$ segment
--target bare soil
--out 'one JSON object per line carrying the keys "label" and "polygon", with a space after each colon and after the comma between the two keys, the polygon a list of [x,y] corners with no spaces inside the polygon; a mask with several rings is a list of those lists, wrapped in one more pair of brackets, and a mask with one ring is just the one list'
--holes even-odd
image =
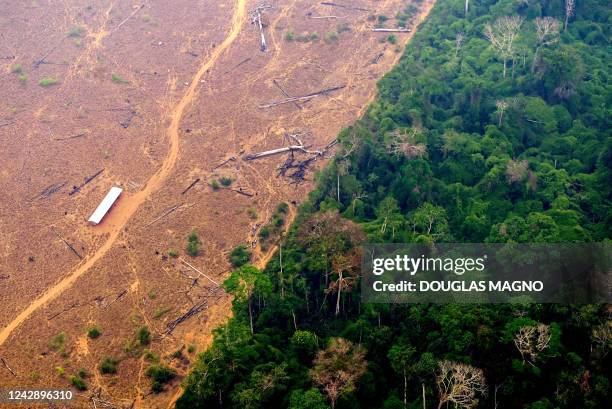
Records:
{"label": "bare soil", "polygon": [[[375,83],[396,62],[411,34],[397,33],[397,45],[385,40],[389,33],[373,33],[371,15],[386,15],[388,27],[394,27],[394,15],[410,3],[405,0],[362,0],[339,2],[355,8],[330,7],[306,0],[276,0],[263,15],[268,51],[260,51],[259,32],[248,14],[260,2],[251,0],[210,2],[189,0],[128,2],[103,0],[32,1],[24,2],[0,1],[0,187],[0,355],[16,373],[16,377],[0,364],[0,387],[69,388],[69,377],[84,368],[89,389],[67,407],[93,407],[92,395],[117,407],[169,408],[180,392],[179,383],[197,354],[210,343],[212,330],[229,317],[231,299],[201,275],[167,253],[170,249],[218,283],[229,274],[228,252],[239,243],[251,245],[280,202],[290,203],[290,220],[313,185],[313,172],[326,164],[321,158],[299,186],[276,174],[286,154],[246,162],[243,155],[288,145],[284,133],[300,131],[307,134],[304,142],[318,150],[334,139],[340,130],[359,117],[375,95]],[[180,376],[160,394],[152,394],[144,372],[149,364],[139,348],[131,346],[136,330],[146,324],[154,336],[147,349],[159,354],[161,362],[176,369]],[[123,187],[124,193],[101,224],[91,227],[85,221],[112,185]],[[264,109],[258,105],[286,98],[277,85],[294,97],[341,83],[344,89],[303,102]],[[207,308],[166,335],[167,325],[199,301],[207,300]],[[186,237],[194,229],[202,240],[200,254],[195,258],[185,254]],[[109,355],[120,359],[116,375],[100,375],[98,364]],[[213,190],[208,183],[220,177],[232,178],[232,188],[241,188],[253,197],[228,189]],[[254,248],[256,265],[263,266],[272,255],[274,248]],[[433,1],[418,4],[420,11],[411,22],[412,28],[427,15]],[[94,340],[86,336],[87,327],[97,325],[103,334]],[[51,339],[64,331],[67,340],[58,348],[50,346]],[[72,195],[68,193],[103,168],[103,172]],[[41,86],[40,79],[57,79],[57,85]],[[83,259],[70,250],[59,236],[71,244]],[[198,177],[201,181],[182,195],[183,191]],[[298,41],[317,32],[318,40]],[[338,18],[312,18],[332,15]]]}

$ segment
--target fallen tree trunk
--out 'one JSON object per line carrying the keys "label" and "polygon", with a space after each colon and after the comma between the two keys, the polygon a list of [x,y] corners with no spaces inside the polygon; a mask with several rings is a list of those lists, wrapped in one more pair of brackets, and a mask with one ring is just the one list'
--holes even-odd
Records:
{"label": "fallen tree trunk", "polygon": [[81,185],[72,187],[74,188],[69,193],[69,195],[72,195],[80,191],[83,187],[89,183],[98,176],[104,171],[104,168],[103,168],[91,176],[86,178],[84,182]]}
{"label": "fallen tree trunk", "polygon": [[5,360],[5,359],[0,357],[0,360],[4,366],[8,369],[11,374],[15,377],[17,376],[13,369],[11,368]]}
{"label": "fallen tree trunk", "polygon": [[245,160],[253,160],[261,158],[286,152],[290,152],[298,150],[300,151],[307,152],[304,146],[300,145],[293,145],[287,147],[279,148],[258,153],[249,154],[244,157]]}
{"label": "fallen tree trunk", "polygon": [[394,28],[396,29],[388,28],[373,28],[372,31],[375,32],[411,32],[411,29],[407,28]]}
{"label": "fallen tree trunk", "polygon": [[145,7],[145,4],[142,4],[136,9],[126,18],[115,27],[112,31],[114,31],[118,29],[128,21],[141,10]]}
{"label": "fallen tree trunk", "polygon": [[321,5],[323,5],[341,8],[353,10],[362,11],[370,11],[370,9],[369,9],[358,7],[347,6],[345,5],[332,2],[321,2]]}
{"label": "fallen tree trunk", "polygon": [[293,97],[278,101],[273,101],[266,104],[260,105],[259,108],[268,108],[289,103],[304,101],[311,99],[317,96],[327,94],[334,91],[345,88],[345,85],[337,85],[315,92],[301,96]]}
{"label": "fallen tree trunk", "polygon": [[[173,206],[168,209],[158,217],[153,220],[144,226],[147,227],[151,225],[165,217],[176,210],[180,207],[182,206],[182,204],[178,204]],[[195,184],[194,182],[192,185]]]}
{"label": "fallen tree trunk", "polygon": [[185,194],[187,192],[197,184],[201,179],[199,177],[195,179],[186,189],[181,192],[181,195]]}
{"label": "fallen tree trunk", "polygon": [[177,259],[195,271],[208,280],[214,284],[218,287],[221,285],[207,275],[203,273],[198,269],[183,259],[183,258],[180,257]]}
{"label": "fallen tree trunk", "polygon": [[53,233],[80,259],[84,259],[83,258],[71,244],[59,234],[56,230],[52,228]]}

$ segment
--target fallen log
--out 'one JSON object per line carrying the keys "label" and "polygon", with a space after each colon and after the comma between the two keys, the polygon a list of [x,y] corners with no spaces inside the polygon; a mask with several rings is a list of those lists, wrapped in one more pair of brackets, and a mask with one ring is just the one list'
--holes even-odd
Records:
{"label": "fallen log", "polygon": [[227,70],[223,73],[228,73],[241,66],[251,60],[250,56],[249,58],[246,58],[228,70]]}
{"label": "fallen log", "polygon": [[244,190],[240,187],[238,188],[233,188],[229,189],[231,190],[238,193],[248,197],[252,197],[255,195],[252,193],[248,192]]}
{"label": "fallen log", "polygon": [[189,318],[199,313],[204,310],[208,303],[207,300],[204,300],[199,302],[194,305],[186,312],[172,321],[168,323],[166,329],[164,333],[166,335],[170,335],[174,330],[177,326]]}
{"label": "fallen log", "polygon": [[359,7],[347,6],[345,5],[332,2],[322,2],[319,4],[334,7],[360,11],[370,11],[370,9],[363,8]]}
{"label": "fallen log", "polygon": [[80,259],[84,259],[83,258],[71,244],[64,238],[53,228],[51,229],[53,232],[72,252]]}
{"label": "fallen log", "polygon": [[197,184],[201,179],[199,177],[195,179],[186,189],[181,192],[181,195],[185,194],[187,192]]}
{"label": "fallen log", "polygon": [[231,161],[236,161],[236,156],[232,156],[230,157],[219,164],[217,165],[212,169],[213,171],[217,169]]}
{"label": "fallen log", "polygon": [[128,291],[126,288],[119,293],[118,294],[114,300],[104,307],[105,308],[107,308],[111,305],[117,301],[118,301],[124,297],[127,293]]}
{"label": "fallen log", "polygon": [[[291,95],[288,94],[277,81],[276,79],[273,79],[273,82],[285,97],[290,98],[291,98]],[[298,109],[302,109],[302,106],[296,101],[295,100],[294,104]]]}
{"label": "fallen log", "polygon": [[136,9],[126,18],[121,22],[113,29],[111,33],[117,30],[118,29],[128,21],[142,9],[145,7],[145,4],[142,4]]}
{"label": "fallen log", "polygon": [[345,88],[345,85],[337,85],[315,92],[301,96],[288,98],[283,100],[277,101],[273,101],[266,104],[260,105],[259,108],[268,108],[273,107],[284,104],[302,101],[306,101],[313,98],[318,96],[327,94],[333,91],[339,90],[340,89]]}
{"label": "fallen log", "polygon": [[58,44],[52,48],[45,54],[44,53],[43,57],[36,61],[33,65],[34,68],[38,68],[39,66],[45,62],[46,58],[58,48],[62,43],[64,39],[63,37]]}
{"label": "fallen log", "polygon": [[98,176],[104,171],[104,168],[103,168],[97,172],[93,175],[89,177],[87,177],[83,183],[78,186],[73,186],[73,188],[69,193],[69,195],[72,195],[80,191],[83,187],[89,183]]}
{"label": "fallen log", "polygon": [[158,217],[153,220],[144,226],[147,227],[153,224],[158,221],[167,216],[182,206],[182,204],[178,204],[173,206],[168,209]]}
{"label": "fallen log", "polygon": [[198,269],[183,259],[183,258],[180,257],[177,259],[195,271],[208,280],[214,284],[218,287],[221,285],[207,275],[203,273]]}
{"label": "fallen log", "polygon": [[411,32],[411,29],[407,28],[394,28],[396,29],[388,28],[373,28],[372,31],[375,32]]}
{"label": "fallen log", "polygon": [[282,153],[287,152],[292,152],[297,150],[307,152],[305,149],[307,147],[300,145],[291,145],[293,146],[284,147],[257,153],[249,154],[244,157],[245,160],[253,160],[265,157]]}
{"label": "fallen log", "polygon": [[78,138],[85,136],[89,132],[85,131],[82,131],[84,132],[77,133],[77,134],[62,138],[58,138],[52,139],[56,141],[61,141]]}
{"label": "fallen log", "polygon": [[58,191],[65,185],[66,185],[67,181],[63,181],[65,182],[61,182],[54,184],[48,186],[44,189],[42,191],[39,195],[39,198],[47,198]]}
{"label": "fallen log", "polygon": [[17,376],[15,372],[8,364],[4,358],[0,357],[0,360],[4,366],[8,369],[11,374],[15,377]]}

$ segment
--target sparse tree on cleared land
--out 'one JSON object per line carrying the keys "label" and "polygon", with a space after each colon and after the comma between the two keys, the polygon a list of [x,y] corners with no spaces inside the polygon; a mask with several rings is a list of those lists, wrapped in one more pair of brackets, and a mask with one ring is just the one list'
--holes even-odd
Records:
{"label": "sparse tree on cleared land", "polygon": [[311,377],[315,384],[319,385],[328,397],[332,408],[333,409],[339,397],[344,394],[350,393],[355,390],[357,382],[365,372],[368,364],[365,360],[365,351],[360,347],[343,338],[332,338],[328,347],[324,350],[319,351],[314,361],[314,365],[310,372]]}
{"label": "sparse tree on cleared land", "polygon": [[465,364],[448,361],[443,361],[438,363],[439,371],[436,380],[439,393],[439,399],[438,409],[440,409],[447,403],[452,403],[455,407],[466,408],[474,408],[478,403],[477,394],[486,395],[487,390],[485,378],[482,370]]}
{"label": "sparse tree on cleared land", "polygon": [[539,56],[539,52],[542,47],[546,47],[558,42],[560,29],[559,22],[555,19],[551,17],[546,17],[542,18],[536,18],[535,20],[537,43],[532,64],[531,71],[534,72]]}
{"label": "sparse tree on cleared land", "polygon": [[509,59],[514,57],[515,53],[515,41],[518,35],[523,20],[518,16],[506,16],[498,19],[492,25],[488,23],[485,25],[484,34],[503,61],[503,78],[506,78],[507,67],[507,63]]}

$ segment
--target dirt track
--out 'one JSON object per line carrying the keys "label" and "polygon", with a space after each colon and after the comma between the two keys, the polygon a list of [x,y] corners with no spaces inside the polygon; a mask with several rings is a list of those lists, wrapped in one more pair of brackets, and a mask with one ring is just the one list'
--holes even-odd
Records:
{"label": "dirt track", "polygon": [[[374,83],[400,56],[394,46],[370,32],[366,13],[346,11],[342,18],[350,29],[329,42],[323,39],[304,42],[286,41],[286,32],[331,32],[341,19],[308,19],[306,14],[327,15],[331,10],[301,1],[278,1],[266,17],[269,52],[259,52],[257,31],[247,24],[247,12],[256,2],[239,0],[229,5],[195,6],[187,0],[167,9],[153,1],[141,10],[101,1],[90,10],[64,4],[65,9],[46,12],[49,24],[60,37],[77,23],[88,26],[81,45],[62,39],[52,58],[62,55],[67,64],[42,64],[36,71],[25,63],[42,55],[37,47],[50,33],[20,43],[18,32],[0,42],[0,54],[14,54],[2,78],[8,103],[0,109],[0,124],[7,120],[15,123],[0,130],[0,141],[8,147],[1,154],[11,172],[0,171],[0,185],[16,199],[1,206],[0,228],[7,233],[0,243],[0,278],[0,294],[6,302],[0,309],[0,355],[17,368],[18,376],[5,378],[0,366],[0,386],[68,385],[67,377],[57,375],[59,365],[70,375],[82,367],[92,374],[87,383],[117,404],[164,408],[176,393],[147,396],[146,360],[125,355],[124,346],[138,326],[147,325],[156,335],[150,348],[161,353],[161,360],[185,374],[194,355],[185,353],[184,359],[171,358],[170,353],[191,343],[202,349],[210,339],[210,331],[228,316],[229,298],[211,295],[205,283],[189,287],[188,270],[164,255],[169,248],[184,249],[186,233],[196,228],[202,239],[202,254],[192,262],[220,281],[228,270],[226,254],[237,243],[254,240],[250,233],[266,223],[279,201],[301,201],[312,185],[311,181],[296,187],[275,176],[275,168],[285,157],[272,157],[252,163],[239,159],[244,152],[259,151],[282,145],[284,131],[308,130],[311,145],[323,146],[360,114],[374,94]],[[257,109],[258,103],[283,98],[272,77],[293,95],[303,95],[326,84],[345,83],[346,89],[296,106],[288,105],[268,110]],[[93,229],[82,222],[111,184],[120,184],[127,190],[105,221]],[[183,313],[194,301],[210,297],[210,308],[182,326],[170,337],[159,337],[168,321]],[[65,179],[74,184],[100,167],[105,172],[76,195],[68,196],[68,185],[45,199],[36,196],[44,187]],[[25,8],[17,12],[0,4],[0,29],[13,23],[14,31],[24,30],[41,10]],[[45,89],[31,80],[25,85],[18,85],[10,67],[19,60],[32,75],[61,77],[61,84]],[[221,176],[232,177],[234,185],[258,194],[251,198],[227,190],[213,191],[205,183]],[[118,376],[100,376],[95,368],[103,356],[121,356]],[[401,1],[365,1],[357,2],[389,17],[402,8]],[[59,229],[86,257],[79,264],[49,229]],[[59,332],[67,332],[68,342],[61,354],[49,348],[49,340]],[[84,328],[95,323],[104,329],[100,341],[84,337]],[[257,263],[262,265],[273,252],[256,248]],[[150,221],[178,203],[179,209],[155,224]],[[180,192],[198,176],[203,181],[183,196]],[[78,134],[86,126],[87,136],[66,140],[55,136]],[[113,71],[120,71],[126,82],[107,81]],[[232,156],[239,158],[214,171],[215,165]],[[127,127],[115,125],[134,109]],[[176,15],[180,9],[200,11]],[[410,36],[401,34],[398,39],[404,43]]]}

